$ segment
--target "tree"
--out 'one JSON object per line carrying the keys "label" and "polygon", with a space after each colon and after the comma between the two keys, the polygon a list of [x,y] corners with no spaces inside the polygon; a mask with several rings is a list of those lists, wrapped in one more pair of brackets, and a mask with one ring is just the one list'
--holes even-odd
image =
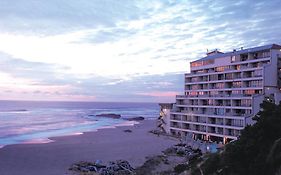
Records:
{"label": "tree", "polygon": [[256,121],[255,125],[250,126],[246,126],[238,140],[235,141],[226,145],[222,153],[215,155],[210,156],[203,164],[202,167],[204,174],[221,174],[254,175],[275,174],[279,170],[281,166],[281,104],[277,105],[269,102],[263,102],[261,105],[261,111],[252,119]]}

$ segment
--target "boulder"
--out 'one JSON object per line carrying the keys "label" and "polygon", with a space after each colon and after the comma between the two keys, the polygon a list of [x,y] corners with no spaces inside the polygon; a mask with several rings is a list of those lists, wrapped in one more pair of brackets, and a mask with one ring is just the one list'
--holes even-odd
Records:
{"label": "boulder", "polygon": [[78,172],[98,172],[100,169],[105,168],[106,168],[106,166],[101,164],[91,163],[93,162],[86,162],[83,161],[79,162],[75,164],[74,164],[68,169],[70,170]]}
{"label": "boulder", "polygon": [[117,119],[121,118],[121,115],[120,114],[106,113],[104,114],[99,114],[95,116],[98,117],[103,117]]}
{"label": "boulder", "polygon": [[145,118],[141,116],[137,116],[137,117],[128,118],[124,118],[125,120],[132,121],[141,121],[145,119]]}
{"label": "boulder", "polygon": [[125,129],[127,130],[124,130],[124,132],[131,133],[133,131],[129,129]]}
{"label": "boulder", "polygon": [[110,162],[109,161],[109,165],[105,168],[101,169],[100,174],[103,175],[132,175],[134,170],[131,166],[128,161],[124,160],[116,160],[118,161]]}

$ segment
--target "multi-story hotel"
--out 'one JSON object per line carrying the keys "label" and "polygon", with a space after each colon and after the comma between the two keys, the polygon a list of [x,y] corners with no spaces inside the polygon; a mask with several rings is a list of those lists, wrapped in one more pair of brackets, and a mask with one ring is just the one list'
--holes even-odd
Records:
{"label": "multi-story hotel", "polygon": [[216,50],[207,54],[207,56],[198,60],[194,61],[190,63],[190,73],[185,74],[184,95],[180,95],[176,96],[176,102],[172,107],[168,105],[162,105],[161,113],[165,126],[163,129],[168,133],[184,137],[188,135],[196,139],[217,141],[226,143],[234,139],[238,138],[241,131],[247,124],[253,124],[252,118],[260,109],[260,105],[263,100],[270,100],[279,103],[281,96],[281,45],[272,44],[264,46],[246,49],[233,50],[233,52],[223,53]]}

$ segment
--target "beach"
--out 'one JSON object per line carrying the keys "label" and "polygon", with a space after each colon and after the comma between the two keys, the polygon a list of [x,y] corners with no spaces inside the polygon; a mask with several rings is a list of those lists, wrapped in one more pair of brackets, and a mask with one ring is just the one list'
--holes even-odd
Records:
{"label": "beach", "polygon": [[[151,156],[161,154],[161,151],[177,143],[177,140],[166,136],[159,136],[149,133],[150,130],[155,129],[156,125],[156,120],[144,120],[133,126],[119,126],[115,128],[109,128],[103,129],[93,132],[88,132],[81,135],[77,135],[51,138],[54,142],[39,144],[27,144],[9,145],[0,149],[0,175],[7,175],[62,175],[73,174],[68,169],[71,165],[80,161],[88,161],[95,162],[96,160],[100,160],[104,163],[120,159],[125,159],[134,167],[142,165],[145,161],[147,156]],[[124,132],[124,130],[130,130],[133,132]]]}

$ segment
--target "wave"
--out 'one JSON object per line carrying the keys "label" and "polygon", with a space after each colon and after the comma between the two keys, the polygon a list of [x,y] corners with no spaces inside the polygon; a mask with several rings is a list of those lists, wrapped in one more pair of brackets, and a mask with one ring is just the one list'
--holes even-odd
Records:
{"label": "wave", "polygon": [[25,113],[30,111],[26,109],[10,109],[8,110],[0,110],[0,113]]}

